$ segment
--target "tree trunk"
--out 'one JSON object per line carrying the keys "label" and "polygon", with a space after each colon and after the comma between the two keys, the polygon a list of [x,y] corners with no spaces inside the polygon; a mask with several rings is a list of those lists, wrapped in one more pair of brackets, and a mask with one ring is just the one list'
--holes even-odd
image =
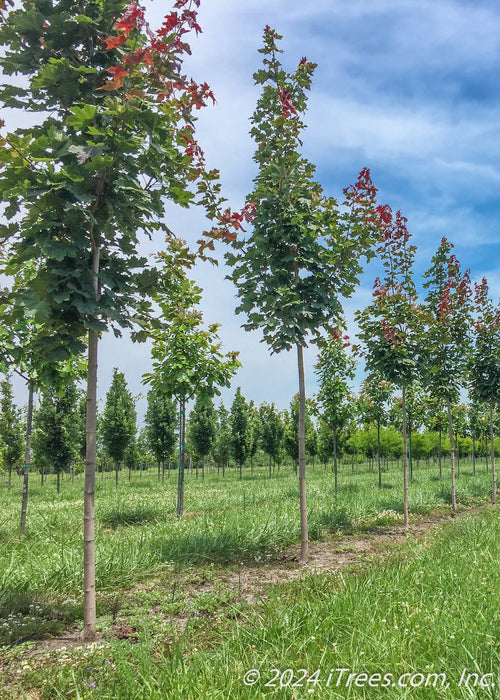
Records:
{"label": "tree trunk", "polygon": [[271,456],[269,456],[269,477],[271,480],[272,476],[272,465]]}
{"label": "tree trunk", "polygon": [[377,419],[377,451],[378,473],[378,485],[380,489],[382,486],[382,476],[381,459],[381,455],[380,432],[380,419]]}
{"label": "tree trunk", "polygon": [[333,431],[333,445],[334,467],[334,481],[335,495],[338,491],[338,472],[337,451],[336,430],[334,426]]}
{"label": "tree trunk", "polygon": [[157,478],[158,482],[160,481],[160,477],[161,469],[163,463],[158,462],[157,465]]}
{"label": "tree trunk", "polygon": [[60,473],[58,470],[56,477],[56,484],[57,492],[59,495],[60,491]]}
{"label": "tree trunk", "polygon": [[[97,444],[96,435],[97,401],[98,331],[89,329],[88,342],[88,358],[86,412],[86,461],[84,491],[84,590],[83,609],[84,617],[82,635],[83,639],[90,642],[95,639],[96,629],[95,553],[95,481]],[[99,282],[98,282],[100,255],[98,246],[93,242],[92,251],[92,282],[95,300],[99,301]]]}
{"label": "tree trunk", "polygon": [[179,467],[178,480],[177,503],[177,516],[182,518],[184,506],[184,471],[185,449],[185,399],[183,395],[180,399],[179,422]]}
{"label": "tree trunk", "polygon": [[411,425],[410,423],[408,430],[408,450],[409,470],[409,474],[410,480],[412,483],[413,479],[413,472],[412,449],[412,434]]}
{"label": "tree trunk", "polygon": [[406,386],[403,384],[402,391],[402,404],[403,436],[403,498],[404,520],[404,526],[407,530],[409,526],[408,495],[408,470],[407,459],[408,455],[407,450],[407,427],[406,404]]}
{"label": "tree trunk", "polygon": [[31,457],[31,439],[33,415],[33,403],[34,391],[33,382],[31,379],[28,383],[28,405],[27,422],[25,448],[25,462],[23,472],[23,481],[22,502],[20,526],[20,537],[24,536],[26,522],[27,512],[28,492],[29,472]]}
{"label": "tree trunk", "polygon": [[165,461],[163,460],[161,464],[161,477],[162,485],[164,484],[165,476]]}
{"label": "tree trunk", "polygon": [[10,464],[8,467],[8,487],[10,490],[11,486],[12,467],[12,466]]}
{"label": "tree trunk", "polygon": [[440,426],[439,431],[439,445],[438,452],[439,472],[439,478],[441,481],[442,477],[442,429]]}
{"label": "tree trunk", "polygon": [[118,462],[115,462],[115,486],[118,487],[118,478],[119,480],[118,473],[119,467]]}
{"label": "tree trunk", "polygon": [[87,399],[86,428],[86,461],[84,495],[84,623],[82,635],[84,640],[93,642],[96,632],[96,602],[95,579],[95,489],[96,448],[97,376],[97,365],[98,335],[96,331],[89,330],[88,362]]}
{"label": "tree trunk", "polygon": [[475,437],[473,432],[472,439],[472,475],[475,476],[476,474],[475,455]]}
{"label": "tree trunk", "polygon": [[308,539],[307,505],[306,486],[306,468],[305,445],[305,388],[304,369],[303,350],[302,346],[297,345],[298,370],[299,380],[299,410],[298,433],[299,469],[300,516],[301,538],[301,553],[300,558],[301,562],[306,562],[309,554]]}
{"label": "tree trunk", "polygon": [[452,516],[456,516],[456,495],[455,472],[455,461],[454,442],[453,425],[451,408],[451,404],[449,399],[447,399],[447,405],[448,421],[450,445],[450,453],[451,475],[451,489],[452,511]]}
{"label": "tree trunk", "polygon": [[490,436],[491,456],[492,478],[492,504],[496,504],[496,475],[495,464],[494,443],[493,420],[493,401],[490,401]]}

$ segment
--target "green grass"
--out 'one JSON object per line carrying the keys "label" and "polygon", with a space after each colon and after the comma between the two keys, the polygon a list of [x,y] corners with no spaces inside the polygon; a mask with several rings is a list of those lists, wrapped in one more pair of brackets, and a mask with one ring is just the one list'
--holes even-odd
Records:
{"label": "green grass", "polygon": [[[239,599],[237,594],[221,585],[187,603],[185,591],[172,586],[171,574],[164,573],[152,588],[126,597],[119,615],[133,631],[130,640],[112,639],[100,647],[53,652],[42,660],[24,660],[21,688],[36,688],[43,700],[58,698],[101,698],[105,700],[163,700],[167,698],[225,700],[272,697],[298,700],[311,697],[365,699],[378,698],[422,700],[439,699],[497,698],[500,679],[500,612],[497,599],[500,588],[500,520],[495,509],[487,507],[474,515],[455,520],[417,541],[411,536],[387,558],[369,563],[359,572],[345,570],[337,575],[309,574],[297,582],[270,586],[261,602],[252,607]],[[362,675],[348,685],[336,685],[339,667],[377,679],[391,673],[389,687],[370,687]],[[458,686],[463,669],[497,685],[487,688]],[[188,612],[184,633],[175,633],[169,615]],[[412,678],[415,684],[430,682],[429,687],[397,687],[401,674],[421,674]],[[257,668],[262,679],[251,688],[242,683],[245,672]],[[11,651],[10,669],[19,666],[20,651]],[[307,669],[311,675],[310,681],[300,669]],[[264,686],[276,676],[275,686]],[[286,685],[291,676],[297,686]]]}
{"label": "green grass", "polygon": [[[101,591],[129,585],[159,569],[218,562],[222,564],[275,556],[291,544],[299,541],[298,478],[288,469],[283,469],[269,480],[264,469],[252,479],[248,473],[241,482],[233,471],[225,477],[208,472],[204,482],[187,473],[184,518],[180,521],[175,514],[175,473],[161,485],[153,472],[140,477],[134,474],[131,483],[124,477],[116,490],[112,474],[96,483],[96,539],[97,585]],[[16,481],[10,490],[0,483],[0,590],[29,589],[32,593],[77,594],[82,588],[82,550],[83,480],[63,481],[60,495],[56,494],[54,478],[41,487],[37,475],[32,474],[30,487],[26,536],[22,541],[17,537],[21,483]],[[334,495],[332,474],[318,466],[308,469],[308,502],[310,537],[317,540],[329,533],[361,531],[402,521],[402,474],[394,468],[383,476],[385,488],[377,489],[377,475],[364,465],[357,465],[355,475],[347,465],[339,471],[339,494]],[[415,517],[439,509],[448,510],[448,484],[435,479],[436,467],[428,468],[415,469],[415,480],[410,486],[410,510]],[[490,477],[479,467],[477,477],[470,476],[470,468],[463,464],[457,487],[458,502],[463,508],[473,504],[475,499],[486,500],[490,489]]]}

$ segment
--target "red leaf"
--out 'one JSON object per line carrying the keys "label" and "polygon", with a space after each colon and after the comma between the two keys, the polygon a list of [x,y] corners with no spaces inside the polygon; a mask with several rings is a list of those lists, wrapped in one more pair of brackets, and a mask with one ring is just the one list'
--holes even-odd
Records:
{"label": "red leaf", "polygon": [[105,40],[107,49],[113,49],[118,47],[122,45],[127,41],[127,37],[125,35],[121,34],[120,35],[113,37],[111,37]]}
{"label": "red leaf", "polygon": [[110,81],[103,86],[96,88],[99,90],[110,91],[118,89],[122,87],[124,83],[125,76],[120,76]]}
{"label": "red leaf", "polygon": [[122,65],[118,64],[107,70],[109,73],[115,76],[115,79],[123,77],[123,78],[128,75],[128,73],[124,68]]}

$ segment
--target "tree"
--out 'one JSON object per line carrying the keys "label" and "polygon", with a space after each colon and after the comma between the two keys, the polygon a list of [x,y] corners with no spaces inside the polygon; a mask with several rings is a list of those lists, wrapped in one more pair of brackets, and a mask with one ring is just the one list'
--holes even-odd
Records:
{"label": "tree", "polygon": [[[406,393],[406,418],[408,441],[408,459],[409,475],[410,481],[413,481],[413,460],[412,441],[414,432],[418,430],[424,422],[425,410],[425,396],[423,392],[421,384],[417,381],[413,381],[407,388]],[[402,417],[403,413],[402,400],[400,397],[394,397],[389,408],[389,418],[392,424],[400,430],[402,430]]]}
{"label": "tree", "polygon": [[220,394],[220,387],[229,386],[231,378],[240,365],[236,352],[222,353],[218,332],[221,324],[214,324],[204,327],[202,314],[198,307],[203,291],[187,277],[186,272],[194,263],[194,257],[178,239],[168,250],[155,257],[161,265],[160,276],[160,286],[154,297],[161,311],[161,320],[151,329],[153,372],[143,375],[143,381],[153,386],[159,393],[169,397],[176,397],[179,404],[179,469],[177,503],[177,516],[182,517],[184,508],[184,470],[186,402],[195,396],[206,399]]}
{"label": "tree", "polygon": [[156,388],[152,388],[148,393],[147,398],[147,408],[145,416],[147,442],[150,449],[153,454],[158,466],[158,481],[160,478],[160,468],[164,476],[165,466],[165,462],[172,456],[174,449],[176,440],[177,414],[174,402],[170,397],[166,396]]}
{"label": "tree", "polygon": [[212,450],[213,459],[218,466],[222,466],[223,476],[225,475],[225,470],[229,463],[232,452],[231,447],[231,429],[229,412],[222,401],[221,401],[217,410],[217,417],[216,434]]}
{"label": "tree", "polygon": [[[299,459],[299,450],[298,431],[300,408],[300,399],[299,394],[296,394],[291,401],[289,409],[283,412],[284,435],[283,445],[285,451],[291,459],[296,472]],[[314,430],[314,425],[311,417],[316,411],[316,404],[310,399],[306,399],[305,409],[306,411],[304,421],[304,433],[306,437]]]}
{"label": "tree", "polygon": [[375,423],[377,427],[377,450],[378,484],[380,489],[382,485],[381,448],[380,429],[387,417],[387,404],[391,398],[393,390],[391,383],[384,379],[377,373],[372,373],[363,381],[359,398],[358,404],[363,418],[366,423]]}
{"label": "tree", "polygon": [[333,434],[330,426],[320,415],[318,419],[318,452],[319,458],[325,467],[325,469],[329,459],[334,455]]}
{"label": "tree", "polygon": [[339,432],[353,415],[353,402],[348,382],[354,378],[355,368],[355,362],[352,356],[345,351],[350,345],[348,335],[342,333],[341,328],[336,328],[322,346],[315,369],[319,383],[319,391],[317,397],[317,402],[323,421],[327,423],[332,431],[334,466],[334,481],[335,495],[338,490],[338,476],[337,441]]}
{"label": "tree", "polygon": [[492,503],[496,504],[496,480],[493,417],[494,409],[500,401],[500,304],[494,306],[489,297],[489,290],[487,280],[483,277],[480,284],[475,284],[475,292],[474,299],[476,315],[476,321],[474,329],[474,344],[470,364],[470,374],[471,394],[473,399],[487,404],[489,409],[489,423],[492,477]]}
{"label": "tree", "polygon": [[460,389],[464,384],[467,365],[467,349],[470,343],[469,330],[471,322],[470,287],[469,271],[461,274],[459,261],[451,251],[453,247],[443,236],[439,247],[431,262],[431,266],[424,276],[425,281],[423,286],[428,290],[425,302],[426,320],[422,343],[424,348],[423,357],[423,376],[424,382],[434,396],[444,400],[447,410],[450,445],[452,514],[456,513],[455,454],[453,428],[452,403],[458,399]]}
{"label": "tree", "polygon": [[118,487],[118,472],[127,452],[132,445],[136,434],[136,412],[133,398],[127,387],[124,373],[114,367],[112,382],[106,396],[106,402],[102,417],[102,424],[101,428],[104,448],[109,456],[115,463],[115,483]]}
{"label": "tree", "polygon": [[249,407],[241,392],[241,387],[238,387],[231,407],[230,415],[231,437],[231,443],[232,455],[239,468],[240,481],[242,478],[242,468],[250,452],[250,439],[251,437],[249,429]]}
{"label": "tree", "polygon": [[258,409],[257,409],[253,400],[251,400],[248,405],[248,458],[250,459],[251,473],[253,476],[253,461],[259,447],[260,439],[260,433],[261,423]]}
{"label": "tree", "polygon": [[44,389],[40,406],[35,416],[35,431],[33,445],[37,458],[56,473],[57,483],[57,492],[60,493],[60,477],[62,473],[68,472],[77,454],[78,434],[78,422],[76,418],[77,408],[77,393],[74,383],[65,387],[63,392],[59,395],[51,388]]}
{"label": "tree", "polygon": [[59,361],[49,358],[37,351],[36,340],[43,331],[43,327],[28,314],[17,314],[15,308],[22,289],[34,276],[38,262],[29,261],[10,279],[11,287],[0,290],[0,314],[2,321],[0,328],[0,369],[13,371],[27,383],[28,401],[26,423],[22,497],[19,536],[24,537],[27,515],[29,476],[31,457],[31,441],[32,433],[34,396],[37,389],[45,385],[60,389],[80,376],[84,365],[79,361]]}
{"label": "tree", "polygon": [[23,452],[23,436],[21,415],[19,410],[14,403],[11,383],[8,377],[0,382],[0,448],[2,456],[4,469],[8,471],[8,484],[10,489],[12,469],[20,465]]}
{"label": "tree", "polygon": [[385,277],[383,284],[377,276],[374,286],[372,303],[364,310],[357,313],[361,341],[365,343],[366,364],[369,372],[377,372],[386,380],[401,388],[402,397],[403,467],[403,490],[404,524],[407,529],[409,524],[408,507],[408,466],[406,396],[408,387],[418,374],[421,333],[420,313],[417,301],[417,295],[412,273],[413,261],[416,249],[410,242],[410,235],[406,226],[407,220],[399,211],[394,215],[388,204],[377,208],[379,224],[382,233],[377,250],[384,268]]}
{"label": "tree", "polygon": [[247,205],[254,209],[253,230],[248,238],[234,241],[234,252],[227,255],[228,264],[234,268],[231,275],[240,303],[235,311],[247,314],[246,330],[260,329],[272,354],[296,348],[299,380],[299,413],[298,430],[301,548],[301,560],[307,560],[308,546],[305,459],[305,391],[303,349],[310,335],[317,339],[323,330],[341,311],[340,296],[351,296],[360,270],[360,255],[368,249],[371,240],[369,219],[375,193],[368,171],[363,171],[356,186],[346,191],[347,212],[340,216],[336,201],[324,196],[321,186],[313,179],[314,167],[299,151],[304,124],[301,117],[305,110],[315,64],[303,58],[294,73],[286,73],[279,60],[278,42],[282,37],[267,25],[263,38],[263,67],[254,73],[254,83],[264,86],[251,120],[251,134],[258,145],[254,158],[258,168],[253,191],[247,196]]}
{"label": "tree", "polygon": [[[141,5],[123,0],[88,0],[84,5],[67,0],[51,3],[22,1],[20,9],[10,13],[0,28],[0,43],[8,47],[0,61],[4,75],[20,74],[26,78],[25,87],[9,84],[0,95],[4,105],[32,112],[49,112],[40,125],[27,130],[19,129],[3,139],[0,189],[8,222],[0,227],[0,235],[13,240],[8,260],[8,272],[18,272],[29,258],[41,261],[36,275],[17,298],[17,317],[34,314],[46,330],[37,340],[39,354],[52,359],[63,359],[85,350],[84,337],[88,338],[87,423],[87,447],[84,507],[84,638],[89,641],[95,637],[95,555],[94,510],[96,443],[96,397],[98,334],[112,328],[118,335],[122,327],[133,328],[151,312],[150,294],[155,288],[156,271],[138,252],[139,231],[152,235],[167,228],[164,222],[165,202],[203,204],[208,214],[221,222],[200,244],[201,252],[240,225],[238,213],[222,212],[216,173],[206,169],[203,154],[194,136],[195,112],[213,98],[209,86],[189,79],[182,72],[183,59],[191,52],[185,34],[200,31],[196,13],[200,0],[177,0],[161,28],[154,32],[146,23]],[[144,328],[132,337],[137,340],[146,337]]]}
{"label": "tree", "polygon": [[447,422],[447,416],[443,409],[443,400],[440,398],[431,396],[427,396],[424,400],[424,411],[423,422],[427,429],[438,433],[438,457],[439,479],[442,480],[442,433],[446,426]]}
{"label": "tree", "polygon": [[215,438],[216,428],[216,416],[215,411],[211,397],[198,396],[192,409],[189,416],[187,435],[189,447],[196,462],[196,469],[199,462],[203,471],[204,461],[209,454]]}
{"label": "tree", "polygon": [[284,431],[284,427],[279,414],[275,407],[274,403],[270,404],[263,402],[259,407],[259,415],[261,423],[260,433],[261,439],[261,444],[263,451],[269,456],[269,476],[271,479],[272,469],[272,462],[278,460],[283,438]]}

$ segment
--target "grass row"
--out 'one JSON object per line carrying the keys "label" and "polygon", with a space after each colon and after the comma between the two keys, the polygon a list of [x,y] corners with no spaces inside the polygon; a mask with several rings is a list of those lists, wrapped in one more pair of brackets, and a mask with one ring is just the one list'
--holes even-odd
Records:
{"label": "grass row", "polygon": [[[225,475],[207,474],[204,481],[189,475],[186,485],[186,514],[181,521],[175,515],[175,478],[167,479],[165,485],[159,484],[154,473],[123,481],[116,490],[112,479],[98,481],[96,491],[97,530],[96,535],[97,583],[100,593],[129,586],[159,570],[172,571],[187,566],[203,566],[209,562],[224,564],[273,558],[299,539],[298,496],[297,477],[289,470],[282,470],[270,480],[264,472],[239,480],[236,474]],[[55,484],[31,484],[26,538],[20,540],[16,534],[20,496],[18,485],[0,490],[0,644],[7,644],[57,632],[70,620],[81,619],[82,555],[82,481],[64,482],[60,495],[55,493]],[[357,466],[354,475],[348,467],[341,468],[339,494],[333,494],[332,472],[317,468],[308,472],[309,531],[311,539],[319,539],[328,533],[364,531],[402,521],[402,479],[399,469],[384,473],[384,489],[376,486],[377,475],[366,466]],[[448,507],[450,492],[448,483],[437,478],[436,467],[415,469],[415,480],[410,486],[410,510],[416,516]],[[490,476],[480,469],[474,478],[463,464],[457,491],[462,508],[487,498],[490,488]]]}
{"label": "grass row", "polygon": [[[273,585],[257,605],[249,606],[235,592],[222,588],[209,595],[200,593],[182,634],[175,631],[169,616],[179,602],[168,573],[152,588],[125,599],[119,615],[133,635],[127,640],[114,639],[93,649],[56,651],[43,660],[29,659],[21,664],[19,686],[26,691],[36,688],[40,699],[100,697],[104,700],[229,699],[275,697],[298,700],[311,697],[328,698],[450,699],[497,698],[500,679],[500,611],[497,604],[500,587],[500,521],[495,509],[487,507],[478,514],[461,518],[418,541],[410,537],[387,559],[370,563],[361,570],[330,575],[310,574],[292,583]],[[245,685],[244,676],[251,669],[257,669],[261,678],[251,686]],[[10,678],[23,654],[11,652]],[[349,669],[341,677],[338,669]],[[355,675],[347,685],[348,674]]]}

